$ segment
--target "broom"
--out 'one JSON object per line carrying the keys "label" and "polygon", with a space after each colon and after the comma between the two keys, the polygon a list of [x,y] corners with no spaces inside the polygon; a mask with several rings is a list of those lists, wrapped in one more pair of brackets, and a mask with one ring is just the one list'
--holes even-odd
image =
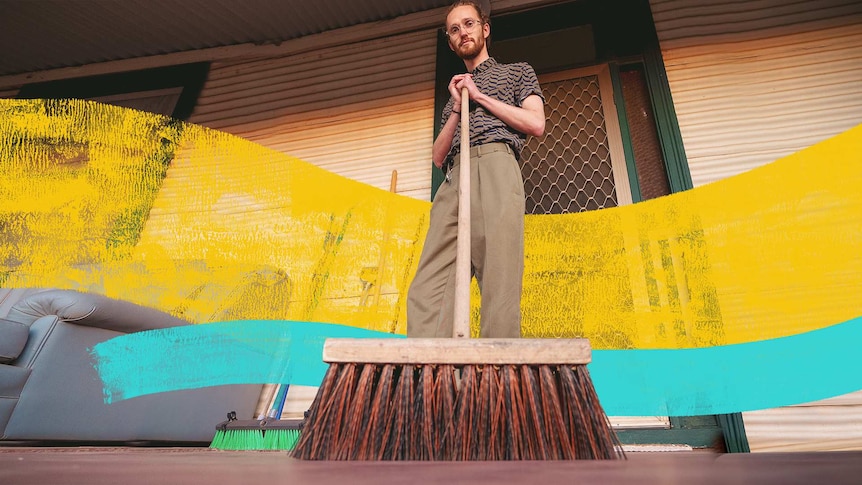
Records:
{"label": "broom", "polygon": [[[587,339],[469,339],[470,229],[470,173],[468,117],[462,117],[456,280],[455,318],[452,339],[329,339],[324,343],[323,360],[330,364],[311,407],[292,457],[310,460],[496,460],[609,459],[623,457],[620,445],[600,404],[585,365],[591,361],[591,349]],[[468,93],[462,89],[461,113],[468,113]]]}
{"label": "broom", "polygon": [[214,449],[229,450],[292,450],[298,440],[303,423],[302,419],[280,419],[285,404],[289,386],[280,384],[271,408],[266,417],[255,420],[238,420],[234,410],[227,414],[227,420],[220,423],[216,426],[216,433],[209,447]]}

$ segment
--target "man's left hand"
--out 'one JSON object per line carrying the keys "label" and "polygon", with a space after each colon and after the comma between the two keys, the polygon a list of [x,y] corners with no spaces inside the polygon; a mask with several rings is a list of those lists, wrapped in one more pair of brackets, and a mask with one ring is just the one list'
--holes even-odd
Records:
{"label": "man's left hand", "polygon": [[482,95],[478,88],[473,81],[471,74],[464,74],[461,78],[455,85],[455,86],[459,91],[464,88],[467,88],[469,98],[474,101],[480,98]]}

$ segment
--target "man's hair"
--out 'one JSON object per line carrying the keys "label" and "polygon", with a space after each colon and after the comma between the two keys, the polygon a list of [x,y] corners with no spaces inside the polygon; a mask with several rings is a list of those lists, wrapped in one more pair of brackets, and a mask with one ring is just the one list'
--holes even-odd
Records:
{"label": "man's hair", "polygon": [[[490,18],[489,14],[482,6],[482,2],[475,0],[456,0],[448,9],[445,17],[448,18],[448,16],[455,8],[463,6],[470,6],[475,9],[479,16],[479,20],[481,20],[483,24],[487,23],[490,24]],[[448,26],[446,25],[444,19],[444,32]]]}

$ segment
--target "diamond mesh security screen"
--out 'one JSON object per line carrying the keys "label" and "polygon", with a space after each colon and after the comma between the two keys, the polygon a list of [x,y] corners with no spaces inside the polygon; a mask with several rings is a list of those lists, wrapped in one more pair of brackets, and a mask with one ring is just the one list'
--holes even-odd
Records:
{"label": "diamond mesh security screen", "polygon": [[617,199],[613,177],[608,140],[601,100],[598,76],[593,75],[542,84],[548,115],[545,137],[540,138],[534,137],[530,138],[522,153],[522,172],[525,182],[526,212],[530,214],[554,214],[576,212],[617,206]]}

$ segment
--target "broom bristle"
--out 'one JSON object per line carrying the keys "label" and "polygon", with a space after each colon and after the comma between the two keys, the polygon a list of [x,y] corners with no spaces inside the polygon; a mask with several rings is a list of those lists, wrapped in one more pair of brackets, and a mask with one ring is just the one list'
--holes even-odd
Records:
{"label": "broom bristle", "polygon": [[[391,400],[394,376],[394,365],[384,365],[380,371],[372,403],[368,430],[362,441],[362,445],[356,459],[367,460],[380,460],[384,450],[383,444],[387,441],[386,428],[386,421]],[[373,367],[377,367],[372,364],[365,364]]]}
{"label": "broom bristle", "polygon": [[314,456],[322,456],[320,448],[325,441],[314,434],[319,433],[323,434],[327,430],[318,424],[314,426],[309,426],[308,423],[312,421],[316,422],[324,411],[322,408],[328,407],[332,400],[332,389],[340,369],[340,365],[336,364],[331,364],[328,369],[313,401],[308,411],[308,420],[303,428],[298,442],[292,454],[298,458],[310,459]]}
{"label": "broom bristle", "polygon": [[315,460],[528,460],[612,459],[624,457],[621,447],[599,402],[586,367],[581,365],[466,365],[460,368],[460,382],[456,382],[456,368],[452,365],[432,365],[354,364],[330,364],[292,454],[295,458]]}
{"label": "broom bristle", "polygon": [[281,419],[239,420],[235,419],[235,413],[231,412],[228,416],[228,420],[223,422],[216,426],[216,432],[210,445],[211,449],[230,450],[292,450],[299,438],[303,421],[299,419]]}

